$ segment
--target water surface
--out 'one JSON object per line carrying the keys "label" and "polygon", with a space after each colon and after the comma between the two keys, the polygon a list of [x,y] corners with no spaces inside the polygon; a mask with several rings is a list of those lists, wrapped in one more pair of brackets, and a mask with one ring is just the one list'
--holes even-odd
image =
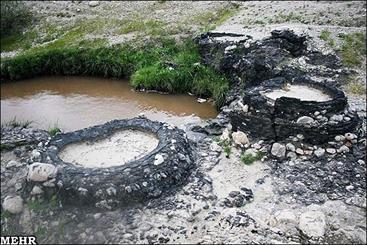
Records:
{"label": "water surface", "polygon": [[1,84],[1,123],[6,122],[14,118],[22,121],[29,120],[33,121],[33,127],[48,129],[56,125],[64,131],[71,131],[94,125],[101,124],[114,119],[122,119],[131,118],[143,113],[150,119],[168,122],[180,127],[189,122],[195,122],[205,119],[216,117],[217,112],[211,103],[198,103],[195,97],[187,95],[167,95],[155,93],[146,93],[134,91],[127,81],[85,77],[69,77],[54,76],[50,77],[42,77],[26,80]]}

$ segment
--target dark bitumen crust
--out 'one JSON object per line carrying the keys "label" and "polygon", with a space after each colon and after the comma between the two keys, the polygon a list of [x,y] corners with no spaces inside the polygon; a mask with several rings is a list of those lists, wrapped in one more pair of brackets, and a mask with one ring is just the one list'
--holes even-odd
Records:
{"label": "dark bitumen crust", "polygon": [[[55,135],[50,142],[48,150],[46,152],[45,157],[49,156],[54,164],[60,168],[56,181],[59,195],[62,200],[66,203],[77,204],[93,204],[97,206],[108,207],[123,205],[152,198],[159,197],[164,191],[169,190],[184,182],[190,171],[194,166],[194,154],[183,131],[163,123],[149,120],[145,118],[135,118],[123,120],[114,120],[101,125],[91,127],[73,132]],[[105,168],[84,168],[62,161],[58,156],[58,152],[69,144],[84,141],[91,141],[108,137],[115,132],[119,130],[126,130],[128,129],[139,130],[154,133],[159,140],[159,144],[152,152],[141,158],[127,163],[123,165]],[[155,156],[160,153],[164,158],[164,162],[158,165],[154,165]],[[172,144],[172,140],[177,141]],[[171,148],[173,144],[175,148]]]}
{"label": "dark bitumen crust", "polygon": [[[344,93],[335,86],[336,82],[332,83],[324,81],[316,82],[310,78],[314,76],[321,77],[332,75],[336,72],[340,74],[349,73],[343,69],[339,58],[333,54],[324,54],[318,51],[308,49],[307,44],[308,37],[303,35],[297,35],[291,30],[272,30],[271,36],[255,42],[251,41],[244,45],[252,37],[244,35],[240,42],[230,41],[217,41],[215,37],[232,37],[226,33],[204,34],[196,39],[203,62],[228,75],[234,88],[227,97],[227,105],[240,97],[241,103],[249,105],[249,112],[245,113],[241,108],[237,109],[231,108],[228,113],[234,131],[239,130],[246,132],[253,137],[271,141],[281,141],[291,136],[301,134],[305,137],[304,141],[313,144],[322,144],[333,140],[335,136],[353,131],[360,121],[357,115],[349,112],[344,112],[348,107],[347,99]],[[324,102],[310,101],[304,101],[294,98],[281,97],[270,103],[266,97],[262,96],[262,91],[281,88],[285,83],[305,85],[317,88],[329,95],[333,99]],[[311,126],[307,126],[296,123],[298,118],[302,116],[308,116],[315,117],[313,113],[317,111],[325,111],[324,116],[329,117],[335,114],[341,114],[349,117],[350,121],[342,121],[332,124],[321,122]],[[292,65],[289,61],[303,57],[306,63],[311,66],[322,65],[325,69],[313,69],[307,71]],[[228,46],[232,46],[231,51],[225,51]]]}
{"label": "dark bitumen crust", "polygon": [[[316,82],[305,76],[303,77],[298,77],[290,81],[282,77],[266,80],[258,86],[247,89],[244,94],[242,102],[247,105],[252,109],[248,114],[241,111],[232,111],[230,114],[232,124],[236,130],[247,131],[254,135],[273,140],[284,140],[290,136],[294,136],[298,134],[304,135],[304,141],[313,144],[322,144],[333,140],[335,136],[354,130],[358,123],[358,115],[349,113],[350,121],[343,121],[332,124],[324,123],[310,127],[296,123],[297,119],[302,116],[307,116],[314,117],[314,112],[319,111],[324,111],[326,116],[330,116],[336,113],[343,113],[347,106],[347,99],[344,93],[340,90],[327,84]],[[309,86],[320,90],[331,97],[331,100],[319,102],[315,101],[303,101],[296,98],[282,97],[277,99],[271,104],[267,98],[260,93],[269,90],[281,89],[286,83]]]}

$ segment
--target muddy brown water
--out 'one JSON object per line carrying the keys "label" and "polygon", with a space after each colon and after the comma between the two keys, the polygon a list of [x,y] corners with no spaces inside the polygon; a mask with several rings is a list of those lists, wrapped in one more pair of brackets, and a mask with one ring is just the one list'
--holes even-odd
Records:
{"label": "muddy brown water", "polygon": [[46,129],[56,126],[65,131],[71,131],[94,125],[101,124],[114,119],[122,119],[135,117],[144,112],[148,119],[163,121],[182,127],[185,123],[198,122],[204,119],[217,117],[217,111],[211,103],[198,103],[195,97],[187,95],[169,95],[154,93],[135,92],[126,80],[116,80],[100,78],[82,77],[65,77],[53,76],[51,77],[42,77],[26,80],[1,84],[1,122],[6,123],[15,117],[18,121],[32,120],[34,127]]}

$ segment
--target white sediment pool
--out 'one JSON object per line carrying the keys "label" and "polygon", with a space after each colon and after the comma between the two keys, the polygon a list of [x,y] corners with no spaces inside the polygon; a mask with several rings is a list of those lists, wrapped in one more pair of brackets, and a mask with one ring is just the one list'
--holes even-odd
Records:
{"label": "white sediment pool", "polygon": [[320,90],[308,86],[302,85],[289,85],[281,89],[277,89],[270,92],[266,92],[262,94],[274,101],[277,99],[283,97],[297,98],[303,101],[315,101],[319,102],[328,101],[332,99],[330,96],[324,93]]}
{"label": "white sediment pool", "polygon": [[67,146],[59,153],[59,157],[65,162],[68,162],[82,167],[91,168],[101,168],[122,165],[128,162],[142,157],[146,155],[157,147],[159,140],[152,134],[136,130],[122,130],[124,131],[119,131],[104,139],[98,140],[92,143],[90,142],[86,142],[74,143]]}

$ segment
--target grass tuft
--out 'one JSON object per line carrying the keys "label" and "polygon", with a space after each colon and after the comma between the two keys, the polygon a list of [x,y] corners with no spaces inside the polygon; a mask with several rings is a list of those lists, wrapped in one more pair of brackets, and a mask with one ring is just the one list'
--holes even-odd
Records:
{"label": "grass tuft", "polygon": [[340,49],[340,53],[342,60],[343,64],[349,67],[360,67],[364,65],[366,54],[366,34],[361,32],[361,33],[356,32],[358,33],[354,33],[346,35],[341,35],[341,40],[342,38],[343,43]]}
{"label": "grass tuft", "polygon": [[[5,126],[16,127],[26,128],[30,126],[33,122],[33,121],[28,120],[24,121],[20,121],[15,118],[17,117],[15,117],[13,118],[7,122],[4,123]],[[3,128],[3,125],[2,126]]]}
{"label": "grass tuft", "polygon": [[331,47],[334,47],[335,46],[335,42],[334,39],[331,38],[331,32],[327,30],[322,30],[322,31],[319,37],[324,41]]}
{"label": "grass tuft", "polygon": [[259,151],[254,155],[249,153],[247,154],[243,154],[241,157],[241,161],[246,165],[250,165],[256,161],[263,159],[261,158],[266,154],[263,152]]}

